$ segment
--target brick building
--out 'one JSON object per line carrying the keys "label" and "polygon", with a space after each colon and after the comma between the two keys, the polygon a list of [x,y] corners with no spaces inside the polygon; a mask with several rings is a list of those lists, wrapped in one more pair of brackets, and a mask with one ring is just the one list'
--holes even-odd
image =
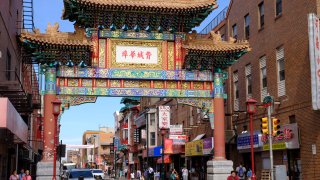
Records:
{"label": "brick building", "polygon": [[114,134],[115,133],[113,128],[105,127],[101,127],[100,126],[99,131],[93,131],[89,130],[84,132],[82,140],[82,144],[93,145],[93,148],[87,149],[83,149],[82,152],[81,163],[82,161],[82,166],[93,167],[105,170],[112,166],[114,160],[113,149],[113,144],[112,146]]}
{"label": "brick building", "polygon": [[[225,20],[213,29],[220,32],[223,38],[228,39],[232,37],[239,40],[248,40],[252,49],[252,51],[241,57],[238,62],[228,69],[230,75],[227,83],[228,89],[228,113],[237,114],[237,118],[233,118],[233,126],[237,128],[238,134],[248,131],[249,123],[248,116],[242,112],[246,111],[245,101],[251,97],[257,100],[260,104],[268,93],[279,103],[274,106],[274,111],[271,116],[280,119],[282,126],[296,123],[301,132],[293,135],[300,137],[300,148],[293,148],[287,147],[283,149],[274,151],[274,165],[286,165],[287,171],[291,179],[295,178],[306,179],[317,179],[319,172],[315,170],[319,168],[319,155],[312,155],[312,144],[318,146],[320,142],[318,136],[320,126],[318,122],[320,118],[320,112],[312,109],[310,68],[308,30],[308,14],[313,13],[318,14],[319,10],[319,1],[315,0],[305,1],[289,1],[283,0],[265,1],[261,0],[253,2],[248,0],[240,1],[231,0]],[[268,150],[261,148],[256,148],[255,159],[257,176],[260,177],[260,170],[270,168],[269,155]],[[239,161],[244,162],[246,166],[250,167],[250,158],[248,149],[241,149],[231,157],[236,165]],[[260,130],[260,118],[267,116],[267,111],[262,107],[254,116],[254,130]]]}
{"label": "brick building", "polygon": [[[34,176],[36,173],[36,163],[41,159],[42,147],[41,117],[40,104],[39,86],[36,72],[33,65],[29,64],[26,60],[25,56],[21,52],[17,37],[21,32],[21,30],[27,28],[23,17],[27,17],[23,10],[32,9],[32,4],[26,2],[21,0],[2,0],[0,7],[0,95],[0,169],[0,179],[8,179],[14,169],[20,170],[22,168],[30,170],[30,174]],[[29,13],[30,25],[28,28],[33,29],[33,18]]]}

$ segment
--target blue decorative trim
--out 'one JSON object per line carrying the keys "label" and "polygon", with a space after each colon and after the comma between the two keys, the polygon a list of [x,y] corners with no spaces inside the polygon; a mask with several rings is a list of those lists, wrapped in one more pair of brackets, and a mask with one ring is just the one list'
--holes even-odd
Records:
{"label": "blue decorative trim", "polygon": [[117,79],[129,79],[152,80],[169,80],[192,81],[208,81],[213,82],[213,77],[212,72],[208,71],[202,71],[170,70],[147,70],[125,69],[116,69],[94,68],[79,68],[71,67],[71,68],[63,66],[59,68],[57,75],[59,77],[85,78],[94,78]]}
{"label": "blue decorative trim", "polygon": [[[127,31],[117,30],[113,31],[109,30],[99,30],[98,33],[98,37],[101,38],[111,38],[130,39],[137,39],[156,40],[166,40],[173,41],[177,38],[179,37],[180,38],[185,39],[186,35],[185,33],[173,33],[165,32],[161,33],[155,32],[148,32],[144,31],[139,32],[131,31]],[[91,33],[87,33],[87,35],[91,35]]]}
{"label": "blue decorative trim", "polygon": [[182,97],[203,98],[212,98],[213,96],[213,92],[209,90],[189,90],[167,89],[150,89],[128,88],[101,88],[95,87],[97,88],[87,87],[58,87],[57,90],[57,94],[62,95],[82,95],[103,96],[107,96],[124,97],[129,96],[150,97]]}

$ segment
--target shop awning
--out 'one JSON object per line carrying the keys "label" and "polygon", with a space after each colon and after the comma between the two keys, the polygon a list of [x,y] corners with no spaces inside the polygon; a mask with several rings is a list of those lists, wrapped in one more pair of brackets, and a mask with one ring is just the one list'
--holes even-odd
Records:
{"label": "shop awning", "polygon": [[202,139],[205,135],[206,134],[201,134],[197,136],[196,137],[196,138],[191,141],[196,141]]}
{"label": "shop awning", "polygon": [[11,103],[8,98],[0,98],[0,128],[5,128],[12,132],[14,135],[17,142],[18,143],[22,143],[20,142],[27,143],[29,142],[27,140],[28,136],[28,127],[26,123],[25,123],[20,115],[15,108]]}
{"label": "shop awning", "polygon": [[[164,155],[164,163],[168,164],[166,163],[172,163],[172,158],[171,160],[170,155]],[[161,157],[157,159],[157,164],[162,164],[162,157]]]}

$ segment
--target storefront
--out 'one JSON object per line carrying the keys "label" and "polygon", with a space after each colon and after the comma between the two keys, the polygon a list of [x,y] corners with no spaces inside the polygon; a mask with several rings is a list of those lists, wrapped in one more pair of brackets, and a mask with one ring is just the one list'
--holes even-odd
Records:
{"label": "storefront", "polygon": [[207,166],[205,162],[209,161],[212,158],[213,154],[213,139],[214,138],[211,137],[207,138],[193,141],[186,143],[185,148],[185,155],[187,158],[188,165],[187,166],[190,172],[190,178],[193,179],[206,179],[206,172]]}
{"label": "storefront", "polygon": [[[12,169],[22,169],[20,168],[31,169],[31,161],[34,161],[33,156],[29,156],[30,154],[33,155],[32,149],[28,145],[28,127],[20,115],[13,106],[7,98],[0,98],[0,159],[0,179],[8,179]],[[27,156],[18,156],[21,154]]]}
{"label": "storefront", "polygon": [[[285,165],[286,169],[285,172],[280,172],[287,174],[293,178],[299,179],[301,172],[300,147],[299,136],[299,132],[298,127],[296,123],[292,124],[282,125],[279,131],[280,133],[276,136],[273,137],[272,147],[273,149],[273,156],[274,166]],[[266,169],[270,169],[270,162],[269,145],[268,136],[256,131],[254,135],[255,167],[257,176],[259,177],[262,170]],[[242,162],[246,168],[251,168],[250,143],[250,134],[248,133],[238,135],[237,144],[237,148],[240,154],[240,162]],[[235,165],[238,166],[238,164]]]}

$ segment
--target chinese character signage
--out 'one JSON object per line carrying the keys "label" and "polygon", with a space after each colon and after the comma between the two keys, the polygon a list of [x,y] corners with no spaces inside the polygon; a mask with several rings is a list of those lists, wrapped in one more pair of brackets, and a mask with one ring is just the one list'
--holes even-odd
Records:
{"label": "chinese character signage", "polygon": [[146,64],[157,64],[158,62],[158,49],[157,47],[133,46],[127,46],[117,45],[116,48],[116,62],[119,63],[127,63]]}
{"label": "chinese character signage", "polygon": [[314,14],[309,14],[308,18],[309,30],[308,29],[309,35],[309,52],[310,60],[311,76],[312,96],[312,102],[313,110],[320,110],[320,48],[319,35],[320,37],[319,24],[319,18]]}
{"label": "chinese character signage", "polygon": [[184,132],[183,131],[182,129],[183,129],[182,126],[183,125],[170,125],[170,135],[180,135]]}
{"label": "chinese character signage", "polygon": [[174,140],[173,141],[173,144],[176,145],[185,145],[186,141],[186,137],[187,139],[186,135],[171,135],[170,133],[169,138],[170,139]]}
{"label": "chinese character signage", "polygon": [[170,127],[170,106],[159,106],[159,127],[160,129],[164,128],[165,129],[169,129]]}
{"label": "chinese character signage", "polygon": [[[299,149],[300,147],[298,129],[297,123],[292,123],[294,124],[290,124],[282,125],[280,129],[280,133],[276,136],[272,137],[272,146],[274,150],[289,149]],[[260,137],[263,144],[263,150],[268,150],[270,149],[267,135],[264,135]]]}

